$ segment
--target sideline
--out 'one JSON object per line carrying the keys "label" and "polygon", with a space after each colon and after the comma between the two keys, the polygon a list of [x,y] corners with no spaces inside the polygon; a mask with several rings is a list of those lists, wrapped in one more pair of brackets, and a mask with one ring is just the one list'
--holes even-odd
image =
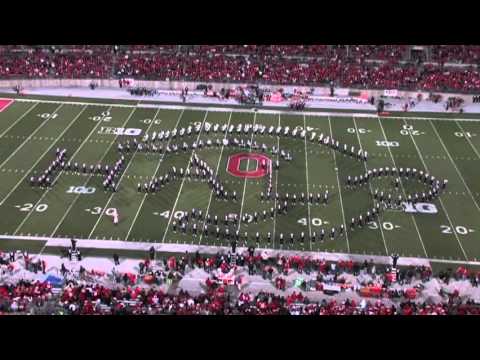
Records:
{"label": "sideline", "polygon": [[[227,252],[232,249],[229,247],[186,244],[136,242],[129,242],[118,240],[99,240],[79,239],[75,238],[77,241],[76,245],[78,248],[95,249],[122,250],[128,250],[147,251],[153,246],[156,252],[175,253],[194,253],[197,251],[202,254],[215,254],[220,251]],[[351,260],[357,262],[361,262],[373,260],[373,263],[391,265],[391,260],[390,256],[369,255],[306,251],[284,250],[273,250],[266,248],[256,248],[256,250],[274,257],[278,254],[290,256],[306,256],[316,259],[322,259],[329,261]],[[439,259],[407,257],[400,257],[398,261],[398,265],[403,266],[430,266],[430,263],[440,263],[464,265],[480,266],[480,261],[470,261]],[[58,238],[31,236],[0,235],[0,240],[19,240],[42,241],[46,242],[45,247],[70,247],[71,243],[71,238]],[[244,251],[248,248],[242,247],[237,247],[239,253]]]}
{"label": "sideline", "polygon": [[255,111],[261,114],[284,114],[304,116],[343,117],[374,118],[391,119],[428,120],[480,122],[480,118],[453,118],[435,117],[397,116],[378,116],[376,112],[368,113],[342,112],[334,111],[330,112],[326,111],[300,111],[253,108],[222,107],[206,105],[204,106],[192,105],[193,106],[185,105],[155,104],[139,104],[133,105],[113,103],[84,102],[76,101],[44,100],[32,99],[17,99],[15,101],[26,102],[54,103],[61,104],[76,105],[85,106],[89,105],[96,106],[107,106],[129,108],[156,108],[176,110],[196,110],[214,112],[234,112],[247,113]]}

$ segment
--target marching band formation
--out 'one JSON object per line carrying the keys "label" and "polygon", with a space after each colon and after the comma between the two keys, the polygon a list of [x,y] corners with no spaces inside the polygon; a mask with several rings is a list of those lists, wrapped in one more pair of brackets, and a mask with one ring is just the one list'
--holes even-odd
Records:
{"label": "marching band formation", "polygon": [[[207,163],[199,158],[195,151],[211,147],[230,147],[260,150],[264,153],[269,152],[288,162],[293,159],[289,151],[253,141],[235,138],[235,135],[268,135],[302,139],[324,146],[364,162],[368,161],[368,152],[339,142],[330,136],[313,132],[308,133],[304,128],[277,127],[254,124],[223,125],[204,123],[203,130],[207,135],[221,133],[226,136],[222,138],[200,140],[190,143],[183,141],[171,144],[171,141],[189,137],[193,134],[199,135],[203,125],[198,124],[184,128],[147,133],[142,138],[118,142],[117,147],[120,157],[113,166],[91,165],[67,162],[66,149],[56,149],[56,158],[39,177],[32,176],[29,183],[33,186],[48,187],[54,185],[52,178],[58,170],[89,174],[102,174],[105,191],[117,191],[118,182],[125,165],[125,156],[136,152],[165,154],[193,152],[186,169],[173,166],[168,172],[147,182],[137,184],[137,192],[146,194],[159,192],[163,187],[176,180],[185,178],[206,181],[218,200],[237,201],[237,191],[228,192],[225,186]],[[275,206],[261,212],[245,213],[240,220],[237,214],[225,215],[221,221],[221,216],[208,214],[203,215],[201,210],[193,209],[172,222],[173,232],[191,233],[196,236],[201,232],[205,238],[213,236],[218,240],[230,241],[247,246],[254,240],[258,247],[261,238],[271,245],[272,235],[269,231],[265,235],[257,232],[252,237],[246,232],[239,234],[239,222],[246,224],[273,219],[275,215],[288,215],[289,207],[300,205],[327,205],[329,200],[328,189],[321,193],[273,193],[272,178],[272,170],[278,171],[281,163],[277,160],[271,164],[261,164],[267,171],[265,191],[260,193],[260,200],[264,202],[275,201]],[[370,183],[374,178],[393,177],[395,189],[399,189],[402,179],[419,181],[427,186],[426,192],[401,195],[396,196],[376,189],[373,195],[375,205],[368,211],[351,220],[349,230],[353,231],[376,219],[385,208],[393,206],[401,206],[402,202],[415,203],[435,200],[447,186],[448,180],[440,181],[428,173],[412,168],[391,168],[387,167],[369,170],[358,176],[347,176],[345,188],[354,190]],[[279,234],[278,238],[280,245],[294,245],[296,241],[304,245],[306,237],[305,232],[298,234]],[[330,240],[343,236],[345,232],[344,223],[328,230]],[[318,235],[314,230],[309,237],[309,241],[315,244],[317,237],[321,243],[325,240],[326,230],[321,228]]]}

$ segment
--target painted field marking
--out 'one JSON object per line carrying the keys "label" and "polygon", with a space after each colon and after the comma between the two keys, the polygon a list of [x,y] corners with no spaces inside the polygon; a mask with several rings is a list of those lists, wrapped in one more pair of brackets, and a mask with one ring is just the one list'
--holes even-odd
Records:
{"label": "painted field marking", "polygon": [[[413,221],[417,234],[422,246],[425,255],[428,259],[428,255],[421,235],[418,228],[416,220],[413,214],[410,215]],[[380,117],[378,119],[385,141],[389,141],[387,139],[386,133],[382,124]],[[394,167],[397,168],[392,152],[390,147],[387,147],[389,153]],[[404,188],[402,177],[400,177],[400,183],[405,200],[407,197],[406,192]]]}
{"label": "painted field marking", "polygon": [[[196,110],[214,112],[230,112],[228,111],[243,113],[252,111],[250,109],[246,109],[231,107],[203,106],[193,106],[171,105],[159,103],[154,105],[146,104],[136,104],[134,105],[122,104],[102,103],[88,102],[62,101],[54,100],[38,100],[21,98],[23,99],[16,99],[16,101],[23,102],[34,102],[79,105],[108,106],[126,108],[152,108],[159,107],[163,109],[182,110]],[[378,113],[374,111],[367,113],[343,112],[307,111],[292,111],[288,109],[283,110],[263,109],[258,109],[256,113],[265,114],[282,114],[314,116],[317,117],[319,116],[344,117],[370,118],[374,119],[378,117]],[[384,116],[383,118],[392,119],[401,119],[430,120],[453,121],[480,122],[480,118],[443,118],[421,117]]]}
{"label": "painted field marking", "polygon": [[[274,207],[275,211],[274,210],[273,229],[273,241],[272,245],[274,249],[275,247],[276,225],[277,211],[277,200],[275,195],[274,203]],[[278,184],[279,170],[276,171],[275,188],[275,192],[278,193]],[[281,148],[280,147],[280,136],[277,136],[277,149]],[[282,115],[278,114],[278,125],[280,128],[281,124],[281,116]],[[279,151],[277,151],[277,160],[275,161],[279,161]]]}
{"label": "painted field marking", "polygon": [[[243,190],[241,207],[240,212],[239,218],[237,231],[240,231],[240,229],[242,221],[243,210],[244,204],[245,193],[247,181],[247,179],[245,176],[244,182],[244,186]],[[254,113],[253,126],[255,125],[255,124],[257,112]],[[253,140],[254,132],[252,131],[250,142],[253,143]],[[249,163],[250,159],[248,159],[247,162],[247,170],[249,167]],[[250,154],[252,150],[252,146],[250,146],[249,151]]]}
{"label": "painted field marking", "polygon": [[[171,213],[169,217],[169,220],[165,229],[164,234],[162,238],[162,243],[164,243],[171,222],[175,212],[176,206],[178,202],[179,198],[185,182],[186,176],[184,176],[175,200]],[[197,137],[196,142],[198,143],[199,140],[202,132],[204,128],[205,121],[208,115],[208,111],[209,110],[205,111],[205,115],[201,125],[199,133]],[[194,152],[194,149],[192,149],[186,168],[186,171],[190,167]]]}
{"label": "painted field marking", "polygon": [[[100,213],[96,222],[88,236],[89,240],[100,222],[107,208],[114,196],[116,192],[112,192],[105,205],[102,209],[101,213]],[[134,158],[138,151],[138,147],[137,147],[130,158],[125,168],[117,182],[116,187],[120,186],[121,181],[126,173],[127,173],[128,169],[132,163]],[[135,108],[122,126],[125,127],[128,122],[131,118],[136,109]],[[108,148],[105,154],[106,155],[110,149],[114,144],[119,135],[118,134]],[[154,122],[152,121],[148,126],[145,132],[147,133]]]}
{"label": "painted field marking", "polygon": [[[147,196],[146,192],[143,197],[139,207],[137,211],[125,238],[125,241],[128,241],[128,239],[140,212]],[[155,176],[159,169],[166,152],[164,152],[160,158],[157,165],[152,177],[156,177]],[[177,128],[180,121],[183,116],[184,110],[182,110],[179,115],[177,121],[177,122],[174,128]],[[171,136],[168,141],[166,146],[169,146],[172,139]],[[158,115],[158,110],[154,118],[151,123],[153,123],[156,118]],[[164,119],[160,119],[160,123],[157,125],[160,125],[163,120]],[[136,175],[132,177],[136,178]]]}
{"label": "painted field marking", "polygon": [[[36,208],[38,204],[40,204],[43,199],[50,191],[54,187],[50,187],[45,191],[43,192],[40,198],[35,204],[33,208]],[[13,234],[16,234],[28,219],[34,211],[27,213],[27,215],[22,221]],[[87,108],[86,105],[77,115],[72,122],[72,124],[76,121]],[[73,159],[78,153],[85,143],[84,141],[77,149],[73,155],[72,153],[71,159]],[[54,184],[64,171],[60,170],[51,183]],[[98,125],[98,123],[91,131],[89,135],[87,136],[91,136]],[[84,186],[86,185],[85,183]]]}
{"label": "painted field marking", "polygon": [[52,118],[63,105],[60,105],[51,113],[45,121],[41,123],[41,125],[36,128],[34,132],[25,139],[12,153],[9,157],[0,164],[0,168],[1,168],[19,151],[34,135],[35,134]]}
{"label": "painted field marking", "polygon": [[[203,223],[204,225],[209,212],[209,211],[214,192],[214,189],[212,188],[210,195],[209,201],[206,209],[205,216]],[[219,176],[218,175],[219,168],[223,154],[224,148],[223,141],[222,144],[219,160],[218,160],[216,169],[215,173],[215,177]],[[228,129],[230,125],[231,121],[232,113],[231,111],[228,120],[227,127],[224,134],[224,139],[226,139],[228,133]],[[199,243],[200,245],[203,237],[203,229],[199,229],[200,231]]]}
{"label": "painted field marking", "polygon": [[[307,193],[307,197],[308,199],[309,190],[309,186],[308,165],[307,144],[307,134],[305,134],[304,139],[305,154],[305,158],[306,172],[305,171],[306,177]],[[310,201],[307,200],[308,223],[309,234],[309,238],[310,250],[312,250],[311,237],[311,216],[310,205]],[[307,127],[306,126],[306,119],[304,114],[303,118],[304,124],[304,130],[306,131]]]}
{"label": "painted field marking", "polygon": [[11,190],[3,199],[0,203],[0,206],[4,204],[4,203],[25,179],[33,170],[44,157],[53,147],[58,141],[68,130],[73,124],[76,121],[77,117],[73,119],[70,123],[62,132],[57,138],[57,141],[53,142],[52,143],[46,150],[37,160],[32,166]]}
{"label": "painted field marking", "polygon": [[[21,120],[33,110],[33,109],[40,103],[36,102],[23,114],[16,120],[5,130],[0,134],[0,138],[1,138],[12,128]],[[7,137],[9,136],[8,134]]]}
{"label": "painted field marking", "polygon": [[478,211],[479,210],[480,212],[480,208],[473,195],[463,176],[459,170],[456,164],[452,158],[450,153],[445,145],[436,128],[433,123],[433,122],[430,121],[430,125],[431,125],[437,137],[441,143],[443,148],[454,167],[456,171],[464,185],[468,193],[472,199]]}
{"label": "painted field marking", "polygon": [[[345,214],[343,204],[342,190],[341,189],[338,171],[335,171],[336,174],[337,184],[339,191],[339,196],[342,214],[343,221],[345,230],[345,234],[347,245],[347,250],[348,254],[350,252],[350,248],[348,236],[348,231],[349,231],[346,223]],[[333,138],[333,133],[332,129],[330,116],[328,116],[329,125],[330,133],[330,137]],[[332,150],[333,157],[336,170],[338,167],[336,159],[336,154],[335,150]]]}
{"label": "painted field marking", "polygon": [[10,99],[0,98],[0,112],[2,112],[7,108],[15,101],[14,99]]}
{"label": "painted field marking", "polygon": [[[53,237],[56,232],[63,222],[81,195],[79,193],[73,200],[65,213],[58,223],[54,230],[50,236]],[[111,147],[112,147],[119,135],[116,135],[109,146],[101,157],[100,162],[103,160],[108,153]],[[122,126],[123,128],[126,125],[133,114],[135,110],[136,109],[133,109]],[[89,175],[83,186],[87,185],[90,180],[92,176],[93,175]],[[97,124],[94,129],[99,125]],[[102,212],[100,216],[104,214]],[[92,132],[89,136],[93,133],[93,129]],[[99,124],[101,123],[100,121]],[[105,210],[104,208],[103,211]]]}
{"label": "painted field marking", "polygon": [[[363,152],[363,147],[360,139],[358,130],[357,125],[355,119],[355,117],[352,117],[353,119],[354,124],[358,141],[359,143],[360,148]],[[379,226],[379,227],[383,241],[387,256],[389,254],[389,250],[388,250],[385,237],[383,231],[382,226]],[[365,172],[369,172],[368,171],[366,163],[367,162],[363,162],[365,170]],[[373,193],[372,188],[370,183],[369,182],[369,187],[370,193]],[[381,216],[380,212],[378,215],[380,221],[380,214]]]}
{"label": "painted field marking", "polygon": [[[414,138],[410,132],[410,137],[416,149],[422,163],[426,171],[429,171],[427,166],[419,149]],[[449,223],[452,229],[454,229],[453,224],[447,211],[445,206],[444,205],[442,200],[439,196],[439,201],[443,209]],[[456,232],[454,231],[455,238],[456,238],[458,243],[465,258],[468,262],[468,258],[464,249]],[[404,120],[403,119],[404,124],[407,125],[409,124]]]}

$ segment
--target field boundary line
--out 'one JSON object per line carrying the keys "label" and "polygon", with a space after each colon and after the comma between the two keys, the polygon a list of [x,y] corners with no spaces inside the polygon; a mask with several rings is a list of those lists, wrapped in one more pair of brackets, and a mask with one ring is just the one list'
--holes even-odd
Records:
{"label": "field boundary line", "polygon": [[[174,215],[177,204],[186,179],[186,175],[184,172],[184,176],[183,178],[174,203],[167,225],[164,231],[164,234],[162,238],[162,243],[164,243],[170,224]],[[205,115],[201,125],[199,133],[196,140],[197,144],[199,140],[201,135],[204,128],[205,122],[207,118],[209,112],[205,110]],[[189,169],[192,161],[193,155],[195,153],[195,149],[192,149],[187,165],[185,170]]]}
{"label": "field boundary line", "polygon": [[[205,225],[206,218],[209,213],[209,211],[214,192],[214,188],[213,187],[210,193],[209,201],[206,210],[204,217],[205,215],[205,220],[203,221],[203,225]],[[217,167],[215,173],[215,177],[219,176],[218,175],[219,168],[223,155],[223,153],[225,146],[222,142],[222,146],[219,159],[217,163]],[[231,121],[232,113],[231,111],[228,120],[227,127],[225,131],[223,139],[226,139],[228,133],[228,129],[230,125]],[[199,229],[200,231],[199,245],[200,245],[203,237],[203,229]]]}
{"label": "field boundary line", "polygon": [[[46,189],[42,194],[39,199],[31,209],[35,209],[40,203],[43,199],[54,187],[53,186]],[[16,229],[13,234],[14,235],[17,233],[34,212],[30,211],[22,221]],[[72,159],[85,144],[88,137],[90,137],[93,132],[96,128],[100,122],[94,126],[94,127],[88,136],[77,149],[70,159]],[[88,107],[84,106],[82,110],[76,115],[72,122],[68,127],[69,129],[72,124],[76,122]],[[54,178],[52,182],[53,185],[65,170],[60,170],[58,174]],[[59,141],[60,137],[59,136],[54,143],[57,143]]]}
{"label": "field boundary line", "polygon": [[[337,170],[335,170],[336,176],[339,191],[340,207],[341,205],[342,216],[345,229],[345,234],[347,245],[347,250],[348,254],[350,252],[350,248],[348,236],[348,231],[349,231],[346,223],[345,214],[343,204],[343,199],[341,186],[338,173],[338,165],[336,159],[336,155],[335,150],[331,150],[331,154],[333,154],[334,163]],[[333,138],[333,133],[332,129],[330,116],[328,116],[329,125],[330,133],[331,138]]]}
{"label": "field boundary line", "polygon": [[[420,159],[425,169],[425,170],[429,172],[428,167],[427,167],[420,150],[419,149],[413,136],[409,131],[409,136],[413,143],[416,149]],[[449,223],[452,229],[454,229],[454,227],[449,215],[445,207],[441,198],[442,197],[438,197],[440,203],[446,216]],[[467,261],[469,260],[464,249],[456,232],[454,230],[453,232],[462,252],[464,256]],[[409,125],[404,119],[403,121],[405,125]]]}
{"label": "field boundary line", "polygon": [[310,202],[308,199],[310,193],[309,190],[309,181],[308,164],[307,143],[307,133],[306,118],[304,114],[303,118],[305,135],[304,139],[305,157],[305,162],[306,168],[305,175],[306,173],[307,197],[307,202],[308,220],[309,238],[310,250],[312,250],[311,235],[312,235],[311,228],[311,215]]}
{"label": "field boundary line", "polygon": [[37,102],[34,104],[29,108],[20,116],[5,130],[0,134],[0,138],[1,138],[12,128],[22,119],[32,111],[39,103],[40,102]]}
{"label": "field boundary line", "polygon": [[[7,158],[7,159],[3,161],[0,165],[0,169],[21,149],[27,142],[31,140],[32,137],[40,130],[47,124],[54,114],[56,114],[59,109],[64,105],[62,104],[56,108],[44,122],[39,126],[29,135],[27,137]],[[70,126],[69,124],[67,127]]]}
{"label": "field boundary line", "polygon": [[[116,192],[116,191],[111,193],[111,194],[98,217],[97,221],[88,235],[88,239],[90,239],[101,220],[103,215],[104,215],[107,208]],[[119,187],[124,176],[127,173],[128,169],[132,163],[135,156],[138,152],[138,147],[137,147],[126,165],[125,169],[122,173],[116,184],[117,189]],[[103,157],[105,157],[118,138],[118,134],[113,141],[107,149],[107,150]],[[137,109],[134,109],[130,115],[122,126],[125,127],[128,122],[131,118]],[[152,120],[145,131],[148,132],[151,127],[155,122]]]}
{"label": "field boundary line", "polygon": [[[128,241],[128,237],[129,237],[132,230],[145,201],[146,197],[147,197],[147,193],[146,192],[143,196],[142,200],[133,220],[125,238],[125,241]],[[165,156],[165,151],[160,158],[153,174],[151,177],[155,177],[158,171]],[[183,116],[184,110],[182,110],[179,115],[176,123],[174,128],[177,128],[178,124],[179,124],[181,119]],[[166,146],[168,147],[172,139],[172,137],[170,137],[168,141]],[[155,113],[155,118],[157,117],[160,110],[161,109],[158,109],[156,115]],[[152,124],[153,122],[154,118],[153,120],[152,118]],[[160,123],[164,120],[162,119]]]}
{"label": "field boundary line", "polygon": [[[147,251],[153,246],[157,252],[178,253],[194,253],[198,251],[203,254],[216,254],[220,251],[226,252],[231,250],[230,247],[222,246],[201,246],[190,244],[157,243],[141,242],[128,242],[116,240],[107,241],[103,240],[77,239],[77,248],[91,249],[128,250]],[[384,264],[391,265],[391,257],[387,256],[355,254],[325,252],[286,250],[274,250],[267,248],[258,248],[255,250],[265,252],[270,256],[282,255],[289,256],[307,256],[313,259],[321,259],[328,261],[350,260],[362,263],[366,260],[372,260],[377,264]],[[480,266],[480,261],[469,261],[428,258],[400,257],[398,260],[398,265],[403,266],[430,266],[430,263],[439,263]],[[55,238],[35,236],[22,236],[0,235],[0,240],[15,240],[38,241],[46,242],[45,247],[71,247],[71,238],[63,238],[59,237]],[[248,249],[245,247],[238,247],[238,252],[243,252]]]}
{"label": "field boundary line", "polygon": [[[363,147],[360,138],[357,125],[355,119],[354,115],[353,117],[352,117],[356,133],[360,148],[361,149],[363,150]],[[383,232],[383,226],[379,226],[379,227],[387,255],[389,254],[389,251],[386,243],[386,239]],[[378,214],[379,220],[383,222],[383,214]],[[372,189],[370,182],[368,184],[370,192],[370,196],[373,192]],[[368,168],[367,167],[366,162],[363,162],[364,166],[366,172],[368,172]],[[381,220],[380,218],[381,215]]]}
{"label": "field boundary line", "polygon": [[[239,221],[237,231],[241,232],[240,231],[241,226],[242,222],[242,218],[244,203],[245,194],[247,181],[248,177],[245,177],[244,184],[244,186],[242,196],[242,200],[239,217]],[[254,134],[253,129],[250,141],[252,143],[251,144],[249,148],[249,153],[251,153]],[[255,111],[253,121],[253,126],[255,125],[257,113]],[[247,171],[249,168],[250,156],[247,161]],[[257,165],[258,167],[258,162]]]}
{"label": "field boundary line", "polygon": [[[425,247],[421,234],[420,234],[416,220],[413,214],[410,214],[411,218],[412,219],[418,236],[424,252],[425,256],[428,258],[428,254]],[[385,141],[388,141],[385,130],[381,121],[380,117],[379,116],[378,121],[384,137]],[[387,149],[389,153],[393,163],[393,167],[397,168],[393,154],[390,147],[388,146],[387,145]],[[404,197],[407,198],[406,192],[403,183],[402,177],[398,177],[400,178],[400,183]]]}
{"label": "field boundary line", "polygon": [[464,185],[466,189],[473,201],[478,211],[480,211],[480,208],[472,193],[463,176],[457,166],[446,146],[439,134],[435,126],[432,121],[430,121],[430,125],[431,125],[437,137],[440,141],[446,153],[454,167],[457,173]]}
{"label": "field boundary line", "polygon": [[[184,105],[172,105],[171,103],[145,104],[135,104],[103,103],[83,101],[40,100],[36,99],[20,99],[15,98],[15,101],[23,102],[56,103],[74,105],[110,106],[117,107],[153,108],[158,107],[163,109],[184,110],[196,110],[213,112],[217,111],[226,112],[252,112],[251,108],[246,109],[237,107],[219,106],[205,104],[205,106],[199,106],[198,103],[192,106]],[[276,114],[284,114],[314,116],[349,117],[366,118],[375,118],[379,116],[375,111],[369,112],[353,112],[358,109],[345,109],[345,112],[330,111],[320,111],[324,108],[318,108],[319,111],[292,111],[285,107],[285,109],[267,109],[257,108],[257,113]],[[382,118],[391,119],[406,119],[429,120],[456,121],[480,122],[480,118],[444,118],[426,117],[404,116],[382,116]],[[438,114],[443,114],[445,113],[432,112],[433,115]],[[115,99],[120,101],[123,99]],[[414,112],[409,113],[414,115]]]}

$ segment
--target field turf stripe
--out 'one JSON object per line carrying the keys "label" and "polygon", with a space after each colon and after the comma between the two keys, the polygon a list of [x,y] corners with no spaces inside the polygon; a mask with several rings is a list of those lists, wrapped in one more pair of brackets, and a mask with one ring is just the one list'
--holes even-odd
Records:
{"label": "field turf stripe", "polygon": [[[156,193],[147,195],[145,199],[135,222],[130,233],[129,241],[134,241],[157,242],[161,240],[169,220],[159,214],[167,210],[171,211],[176,196],[181,182],[177,179],[175,183],[171,182]],[[163,130],[171,130],[176,127],[177,129],[186,128],[191,125],[193,129],[195,122],[201,122],[205,114],[204,112],[169,110],[169,118],[164,120],[162,127]],[[162,161],[156,172],[155,176],[162,176],[170,170],[174,165],[177,169],[184,166],[188,160],[190,155],[190,151],[185,155],[181,149],[178,154],[174,154],[162,155],[161,159]],[[197,136],[193,130],[189,138],[186,134],[182,141],[191,144]],[[135,215],[134,211],[129,215],[133,219]],[[131,190],[137,193],[136,187]],[[142,194],[136,194],[141,198]],[[174,141],[179,143],[179,140]]]}
{"label": "field turf stripe", "polygon": [[[27,104],[16,102],[10,106],[4,111],[0,113],[0,139],[6,134],[34,109],[39,104],[38,102],[31,104]],[[10,121],[12,118],[17,119],[12,122]]]}
{"label": "field turf stripe", "polygon": [[[66,195],[68,200],[74,202],[67,215],[63,220],[54,236],[72,236],[86,238],[94,225],[98,217],[102,216],[105,210],[104,205],[111,193],[103,190],[103,177],[87,175],[87,179],[83,186],[96,188],[95,194],[90,195],[86,194],[78,194]],[[80,157],[89,156],[90,160],[95,159],[104,166],[106,164],[113,165],[120,156],[114,143],[121,138],[128,139],[127,135],[101,135],[97,133],[93,135],[108,140],[90,148],[85,148],[77,155]],[[109,126],[120,127],[124,128],[135,127],[137,119],[133,116],[138,110],[134,108],[130,109],[124,108],[120,110],[112,108],[112,119]],[[96,206],[101,208],[100,214],[92,214],[85,209],[94,209]],[[129,157],[125,156],[128,163]]]}
{"label": "field turf stripe", "polygon": [[55,113],[60,109],[62,105],[58,105],[54,106],[50,105],[41,107],[48,110],[45,111],[52,115],[45,119],[37,117],[37,114],[30,113],[25,116],[22,121],[17,123],[1,138],[0,147],[0,169],[4,167],[40,130],[49,123]]}
{"label": "field turf stripe", "polygon": [[[440,152],[436,149],[440,147],[437,139],[432,136],[427,136],[416,142],[416,136],[410,134],[409,137],[413,143],[422,164],[425,170],[436,177],[443,176],[449,178],[445,175],[445,171],[451,173],[451,169],[446,168],[443,161],[439,163],[435,160],[430,158],[424,158],[422,151],[428,148],[428,153],[434,154]],[[446,207],[451,210],[456,207],[455,202],[449,201],[448,196],[444,194],[439,197],[438,200],[446,218],[447,223],[443,225],[454,227],[452,220],[459,215],[457,212],[452,212],[452,217]],[[410,120],[408,122],[404,120],[404,125],[412,125],[414,128],[431,134],[432,130],[429,124],[425,122]],[[457,233],[453,232],[454,237],[461,251],[462,256],[465,260],[469,260],[462,243]],[[451,252],[449,251],[447,256],[456,256]],[[444,234],[440,233],[438,228],[437,232],[442,238]]]}
{"label": "field turf stripe", "polygon": [[[120,194],[116,192],[111,194],[106,203],[103,209],[107,209],[110,207],[116,208],[115,201],[113,206],[110,205],[114,197],[121,197],[127,193],[126,186],[130,191],[127,192],[130,193],[136,188],[131,189],[133,183],[122,183],[123,178],[125,180],[125,175],[129,174],[136,174],[138,170],[138,166],[135,166],[135,162],[140,161],[139,157],[145,156],[135,149],[131,158],[117,182],[117,186],[120,186],[122,184],[122,190],[123,190]],[[93,235],[100,224],[104,223],[108,229],[111,225],[111,220],[103,216],[99,216],[97,221],[90,232],[88,236],[89,240]],[[153,120],[147,127],[142,135],[150,133],[150,129],[155,124]],[[131,209],[129,208],[124,211],[122,210],[122,218],[124,217],[123,212],[128,213],[130,218]],[[158,113],[158,109],[156,112],[153,108],[152,111],[153,119],[155,119]],[[112,239],[115,235],[109,231],[108,233]],[[130,166],[134,165],[135,170],[131,170]]]}
{"label": "field turf stripe", "polygon": [[[71,183],[72,175],[67,171],[60,171],[55,179],[56,185],[44,191],[37,203],[54,204],[48,211],[48,215],[43,213],[31,212],[18,227],[15,233],[19,231],[24,233],[31,232],[35,230],[41,233],[51,234],[55,233],[56,228],[52,231],[56,223],[61,223],[57,220],[67,215],[69,210],[68,195],[65,194],[65,188],[66,184]],[[87,146],[89,140],[101,124],[101,122],[97,122],[89,121],[91,117],[96,115],[100,109],[91,106],[83,108],[79,115],[81,118],[65,135],[56,147],[67,149],[67,160],[73,163],[77,162],[78,154]],[[84,139],[80,142],[72,143],[65,140],[73,136],[77,136]],[[42,221],[47,215],[49,221]],[[65,197],[64,201],[60,201],[61,197]],[[82,181],[85,176],[81,175]]]}

